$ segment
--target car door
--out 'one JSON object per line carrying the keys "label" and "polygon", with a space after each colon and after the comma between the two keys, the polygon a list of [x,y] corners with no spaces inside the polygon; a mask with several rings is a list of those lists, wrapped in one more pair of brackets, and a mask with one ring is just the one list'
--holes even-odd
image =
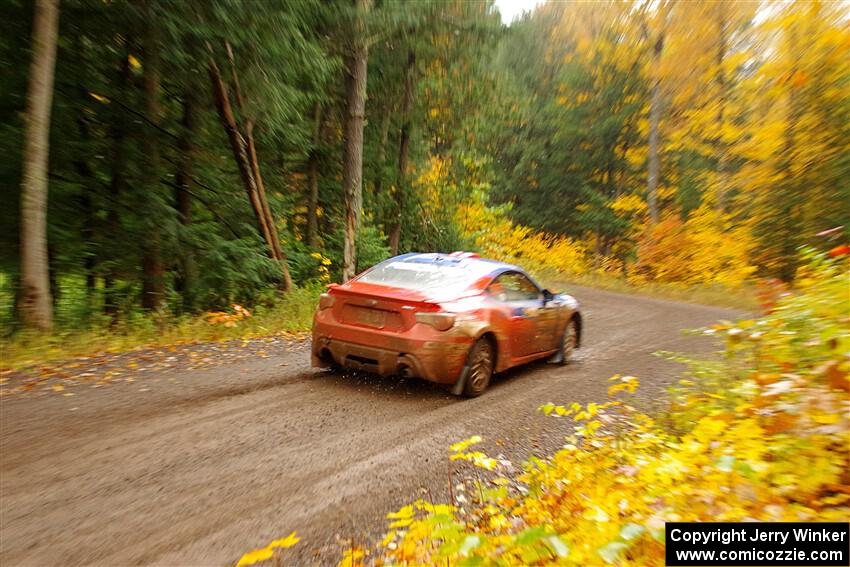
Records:
{"label": "car door", "polygon": [[505,316],[511,354],[511,358],[522,358],[538,352],[539,334],[538,319],[542,305],[542,295],[536,285],[524,275],[518,272],[506,272],[495,279],[488,288],[488,293],[492,299],[500,303]]}
{"label": "car door", "polygon": [[555,299],[550,293],[550,299],[548,302],[544,301],[537,318],[537,324],[538,334],[536,344],[538,352],[550,351],[559,348],[563,332],[561,323],[563,316],[563,304],[559,299]]}
{"label": "car door", "polygon": [[549,351],[555,348],[561,335],[556,336],[559,316],[559,302],[555,301],[546,302],[542,289],[530,278],[524,274],[517,273],[516,284],[520,289],[528,306],[526,310],[535,325],[535,334],[528,346],[527,353],[531,354]]}

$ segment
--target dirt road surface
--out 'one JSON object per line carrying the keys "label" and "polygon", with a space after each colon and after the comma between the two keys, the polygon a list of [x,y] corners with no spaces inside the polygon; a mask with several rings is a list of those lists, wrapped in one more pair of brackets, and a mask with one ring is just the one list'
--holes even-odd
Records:
{"label": "dirt road surface", "polygon": [[60,394],[5,396],[0,402],[0,565],[231,565],[245,552],[296,530],[302,539],[291,558],[296,565],[331,564],[348,541],[365,542],[382,534],[385,514],[429,492],[433,499],[448,501],[448,444],[475,434],[485,437],[483,449],[493,456],[501,454],[518,464],[529,455],[547,452],[562,443],[566,424],[535,411],[542,402],[605,401],[608,376],[620,372],[640,377],[639,403],[656,404],[682,367],[651,355],[658,350],[702,352],[715,348],[710,339],[688,336],[680,331],[736,315],[728,310],[571,287],[584,308],[585,341],[574,362],[564,367],[536,364],[506,373],[480,398],[464,401],[421,381],[345,375],[310,369],[308,344],[278,344],[261,357],[227,359],[202,369],[172,368],[142,374],[135,380],[100,388],[80,386]]}

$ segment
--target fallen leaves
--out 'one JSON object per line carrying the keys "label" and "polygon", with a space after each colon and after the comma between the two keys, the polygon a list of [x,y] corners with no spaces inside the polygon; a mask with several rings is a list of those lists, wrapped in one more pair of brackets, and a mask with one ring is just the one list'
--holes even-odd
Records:
{"label": "fallen leaves", "polygon": [[271,559],[277,549],[282,549],[294,546],[300,540],[295,531],[284,538],[278,539],[271,542],[265,547],[253,550],[243,555],[237,563],[235,567],[242,567],[252,565],[261,561]]}
{"label": "fallen leaves", "polygon": [[[36,364],[22,370],[0,369],[0,397],[5,398],[12,395],[47,391],[65,395],[67,388],[84,385],[96,388],[112,385],[118,382],[129,384],[154,376],[162,372],[196,370],[257,359],[267,359],[284,353],[302,352],[308,348],[304,333],[279,333],[271,336],[239,339],[223,342],[188,343],[116,353],[109,353],[80,357],[54,365]],[[287,366],[286,361],[279,366]]]}

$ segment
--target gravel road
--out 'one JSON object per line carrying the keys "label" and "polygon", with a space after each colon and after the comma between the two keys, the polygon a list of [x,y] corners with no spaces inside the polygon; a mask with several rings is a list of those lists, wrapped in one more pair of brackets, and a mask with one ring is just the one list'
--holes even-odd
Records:
{"label": "gravel road", "polygon": [[448,444],[477,433],[486,438],[482,449],[494,456],[501,454],[518,464],[529,455],[547,452],[562,442],[565,423],[534,411],[542,402],[605,401],[608,376],[620,372],[640,377],[639,404],[657,404],[681,367],[651,355],[658,350],[701,352],[715,348],[709,339],[684,335],[681,330],[736,316],[729,310],[618,294],[569,286],[584,308],[585,343],[572,364],[560,367],[538,363],[506,373],[479,399],[461,400],[426,382],[320,372],[309,368],[309,343],[276,342],[260,357],[222,357],[220,362],[197,368],[177,366],[139,373],[136,379],[98,388],[85,385],[40,394],[4,396],[0,401],[0,563],[4,565],[231,565],[245,552],[296,530],[302,538],[292,558],[297,565],[330,564],[351,538],[363,543],[383,533],[384,515],[428,491],[433,499],[448,501]]}

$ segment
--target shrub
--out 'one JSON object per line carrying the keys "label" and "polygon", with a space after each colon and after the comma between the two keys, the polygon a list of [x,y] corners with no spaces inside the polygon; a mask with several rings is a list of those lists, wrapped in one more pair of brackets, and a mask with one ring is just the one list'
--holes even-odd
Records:
{"label": "shrub", "polygon": [[505,208],[486,207],[482,202],[472,202],[461,207],[458,211],[459,223],[466,239],[486,257],[521,265],[530,271],[542,276],[554,277],[566,274],[580,274],[588,271],[588,252],[582,243],[566,237],[537,232],[525,226],[515,224],[508,218]]}
{"label": "shrub", "polygon": [[655,281],[687,285],[704,284],[720,284],[733,287],[741,284],[749,278],[756,269],[749,262],[750,251],[754,248],[753,240],[746,227],[736,226],[726,216],[704,206],[691,213],[685,223],[676,215],[667,216],[655,225],[648,225],[638,237],[637,246],[638,259],[629,277],[635,283]]}

